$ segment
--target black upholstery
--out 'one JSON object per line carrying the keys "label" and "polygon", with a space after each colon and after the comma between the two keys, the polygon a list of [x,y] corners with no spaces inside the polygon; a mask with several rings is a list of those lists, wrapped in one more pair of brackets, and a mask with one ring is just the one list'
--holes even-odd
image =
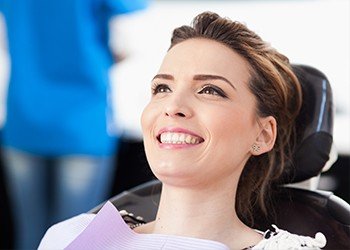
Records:
{"label": "black upholstery", "polygon": [[293,165],[285,173],[285,183],[291,183],[303,181],[318,175],[328,160],[332,145],[333,123],[333,106],[332,91],[328,79],[323,73],[316,69],[309,66],[301,65],[294,65],[293,69],[301,83],[303,95],[303,104],[299,115],[296,121],[298,134],[297,148],[295,152]]}
{"label": "black upholstery", "polygon": [[[288,168],[284,176],[285,184],[306,180],[320,174],[323,168],[329,159],[332,145],[333,115],[333,104],[331,87],[325,75],[316,69],[308,66],[294,65],[293,68],[301,83],[303,91],[303,103],[300,116],[296,119],[298,135],[297,146],[292,163]],[[327,241],[326,249],[350,249],[350,205],[330,192],[317,190],[313,191],[281,186],[280,192],[275,199],[276,214],[268,219],[256,213],[254,227],[264,231],[271,227],[271,224],[276,224],[279,228],[284,229],[296,234],[314,236],[319,231],[325,234]],[[155,218],[161,191],[161,182],[154,180],[133,188],[110,199],[118,209],[124,209],[130,212],[143,217],[148,222]],[[97,207],[90,212],[97,212],[101,207]]]}
{"label": "black upholstery", "polygon": [[[327,237],[327,244],[325,249],[350,249],[350,205],[343,200],[336,196],[331,192],[317,190],[313,191],[295,188],[286,187],[281,190],[281,192],[277,198],[276,208],[277,207],[275,219],[272,221],[281,228],[297,234],[312,236],[314,237],[317,232],[321,232]],[[262,230],[268,228],[272,222],[267,220],[262,217],[260,219],[257,215],[255,228],[258,228]]]}
{"label": "black upholstery", "polygon": [[2,153],[1,140],[2,142],[1,135],[1,129],[0,131],[0,198],[0,212],[1,210],[0,217],[1,228],[0,232],[1,236],[0,245],[0,249],[12,249],[14,246],[14,232],[13,217],[12,208],[10,205],[10,197],[7,188],[5,184],[6,179],[4,171]]}

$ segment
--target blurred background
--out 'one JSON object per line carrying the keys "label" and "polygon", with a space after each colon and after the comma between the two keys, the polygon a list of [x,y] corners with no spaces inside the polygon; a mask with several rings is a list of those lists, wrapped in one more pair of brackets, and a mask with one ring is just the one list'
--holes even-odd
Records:
{"label": "blurred background", "polygon": [[[111,195],[115,194],[153,178],[152,174],[148,169],[143,150],[140,123],[140,115],[150,96],[150,82],[153,76],[157,71],[162,59],[170,43],[171,32],[175,27],[185,24],[189,24],[194,16],[203,11],[209,10],[230,18],[244,23],[281,52],[287,55],[292,63],[304,64],[312,66],[322,71],[328,78],[332,86],[335,104],[334,143],[338,154],[338,158],[333,167],[322,175],[319,188],[331,191],[350,203],[350,44],[350,0],[248,0],[244,1],[232,0],[153,0],[148,9],[135,15],[116,17],[110,23],[110,47],[124,59],[110,69],[110,75],[112,86],[113,105],[117,113],[115,122],[122,137],[118,158],[118,167]],[[0,131],[4,122],[5,114],[6,93],[10,66],[4,20],[0,13]]]}

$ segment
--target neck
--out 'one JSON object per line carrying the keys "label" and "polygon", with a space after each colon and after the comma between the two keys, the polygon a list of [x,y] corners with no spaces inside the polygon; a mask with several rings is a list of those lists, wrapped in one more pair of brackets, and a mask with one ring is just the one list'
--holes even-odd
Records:
{"label": "neck", "polygon": [[240,242],[243,248],[250,245],[246,240],[244,240],[245,235],[252,234],[251,230],[240,221],[236,213],[234,203],[238,179],[236,182],[225,185],[225,189],[221,184],[216,187],[206,185],[200,188],[174,187],[163,183],[162,193],[157,215],[156,219],[152,224],[150,231],[152,233],[175,235],[191,237],[218,241],[232,247],[232,239],[244,239]]}
{"label": "neck", "polygon": [[172,234],[177,234],[177,231],[184,233],[184,231],[192,232],[197,231],[197,233],[201,232],[203,228],[214,224],[217,225],[221,225],[229,223],[232,223],[232,220],[227,220],[228,217],[233,219],[235,221],[237,217],[234,207],[234,194],[230,193],[214,193],[201,191],[197,192],[196,190],[188,190],[184,188],[175,188],[164,185],[163,187],[162,194],[155,224],[155,230],[168,231]]}

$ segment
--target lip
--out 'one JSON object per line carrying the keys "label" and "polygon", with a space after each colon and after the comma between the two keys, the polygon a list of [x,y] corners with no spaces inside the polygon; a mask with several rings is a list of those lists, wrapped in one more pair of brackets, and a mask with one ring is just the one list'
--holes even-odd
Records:
{"label": "lip", "polygon": [[[158,144],[161,148],[172,149],[176,149],[192,147],[200,145],[203,141],[204,143],[204,138],[192,131],[184,128],[178,127],[164,127],[159,130],[157,135],[156,138],[158,142]],[[201,141],[197,144],[164,144],[160,142],[160,135],[166,132],[182,133],[187,134],[200,138]]]}

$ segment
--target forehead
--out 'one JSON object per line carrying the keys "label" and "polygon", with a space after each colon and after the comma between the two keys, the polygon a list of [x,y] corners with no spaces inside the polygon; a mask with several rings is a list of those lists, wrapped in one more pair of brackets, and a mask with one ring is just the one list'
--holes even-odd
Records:
{"label": "forehead", "polygon": [[169,50],[164,59],[159,71],[161,73],[167,73],[175,75],[178,74],[187,74],[192,75],[204,73],[221,75],[235,82],[248,82],[249,76],[249,63],[241,56],[236,52],[227,46],[218,42],[209,39],[201,38],[194,38],[182,42],[176,45]]}

